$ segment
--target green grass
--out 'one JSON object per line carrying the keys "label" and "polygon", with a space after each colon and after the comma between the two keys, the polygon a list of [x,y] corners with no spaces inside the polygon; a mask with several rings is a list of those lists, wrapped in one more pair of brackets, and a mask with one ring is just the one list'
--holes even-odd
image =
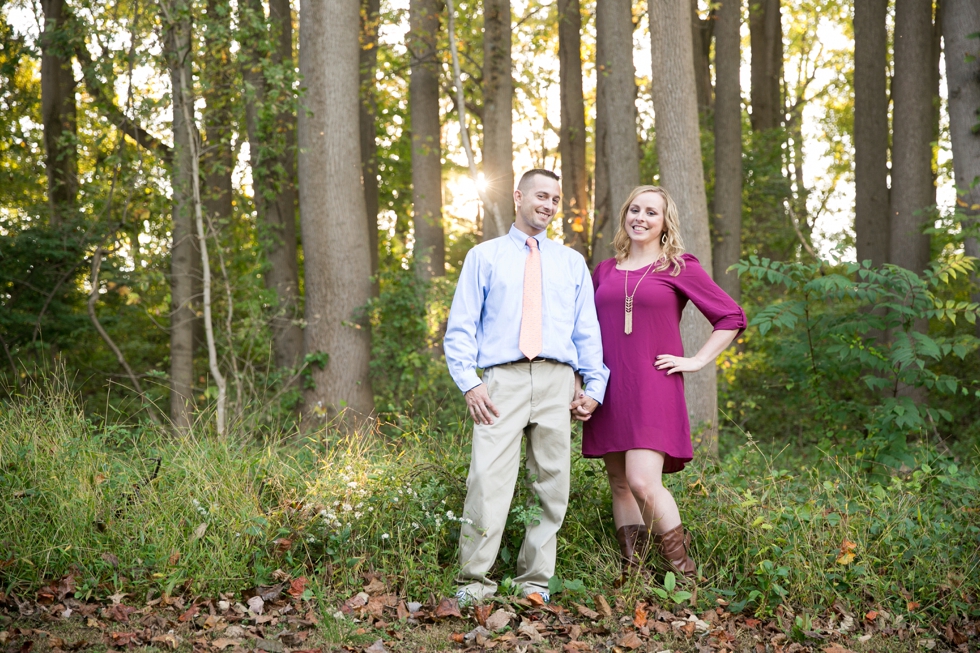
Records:
{"label": "green grass", "polygon": [[[47,581],[75,573],[80,594],[101,597],[118,591],[218,595],[272,582],[276,569],[313,579],[313,592],[332,601],[361,587],[361,571],[380,571],[401,594],[420,599],[452,592],[456,544],[468,462],[468,435],[465,425],[438,436],[423,426],[405,430],[397,440],[343,440],[330,432],[261,443],[240,432],[220,440],[203,429],[179,438],[151,430],[101,426],[88,421],[72,402],[54,393],[0,406],[0,591],[27,595]],[[874,608],[911,621],[980,613],[980,471],[920,449],[920,466],[879,485],[861,474],[862,461],[825,455],[808,464],[787,454],[768,458],[751,440],[719,461],[700,459],[668,480],[695,541],[695,554],[705,578],[697,597],[703,608],[723,597],[735,607],[768,616],[783,602],[799,613],[822,613],[837,600],[854,611]],[[570,509],[560,536],[558,573],[572,598],[584,600],[594,591],[609,591],[618,574],[618,557],[609,510],[609,494],[600,463],[575,456]],[[510,518],[496,575],[510,577],[528,511],[518,508]],[[516,507],[527,501],[527,489],[520,487]]]}

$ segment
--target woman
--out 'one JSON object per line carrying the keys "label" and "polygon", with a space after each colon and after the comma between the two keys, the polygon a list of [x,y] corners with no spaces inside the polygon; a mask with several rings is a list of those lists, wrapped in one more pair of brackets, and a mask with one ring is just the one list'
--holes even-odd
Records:
{"label": "woman", "polygon": [[[623,559],[623,575],[638,568],[651,542],[674,571],[688,577],[696,576],[696,566],[688,553],[690,535],[685,533],[675,500],[662,483],[662,474],[680,471],[692,457],[690,426],[684,395],[683,374],[696,372],[715,359],[747,325],[743,310],[715,284],[694,256],[683,252],[676,205],[665,190],[651,185],[634,189],[620,211],[620,225],[613,241],[615,257],[601,262],[594,271],[595,301],[601,328],[604,360],[611,373],[604,403],[584,425],[583,456],[603,458],[613,495],[613,515]],[[712,335],[693,358],[684,357],[679,325],[682,312],[689,299],[715,327]]]}

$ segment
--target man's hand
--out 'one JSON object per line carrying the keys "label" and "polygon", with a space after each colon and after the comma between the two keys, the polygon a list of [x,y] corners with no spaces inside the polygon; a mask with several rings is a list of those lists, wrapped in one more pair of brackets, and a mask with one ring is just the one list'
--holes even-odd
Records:
{"label": "man's hand", "polygon": [[575,419],[584,422],[590,419],[594,411],[599,405],[597,401],[583,392],[585,391],[579,391],[575,399],[570,405],[571,416]]}
{"label": "man's hand", "polygon": [[475,423],[481,425],[489,425],[493,424],[493,417],[499,417],[499,412],[492,402],[486,389],[486,385],[482,383],[465,393],[464,397],[472,417]]}

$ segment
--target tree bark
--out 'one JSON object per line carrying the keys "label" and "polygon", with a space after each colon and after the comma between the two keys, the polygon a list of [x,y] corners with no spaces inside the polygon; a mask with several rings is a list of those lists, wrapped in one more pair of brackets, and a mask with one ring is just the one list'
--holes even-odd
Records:
{"label": "tree bark", "polygon": [[559,61],[560,76],[561,118],[559,149],[561,160],[563,207],[563,236],[565,244],[584,255],[588,254],[589,202],[588,176],[586,162],[586,134],[582,71],[581,46],[581,8],[579,0],[558,0]]}
{"label": "tree bark", "polygon": [[886,26],[888,0],[863,0],[854,4],[855,63],[854,76],[855,107],[854,112],[855,169],[855,226],[857,261],[870,260],[875,267],[887,262],[889,254],[888,179],[887,31]]}
{"label": "tree bark", "polygon": [[742,130],[740,74],[741,48],[740,26],[741,22],[741,0],[724,0],[716,11],[715,40],[715,62],[716,71],[714,125],[715,137],[715,168],[713,276],[717,283],[737,302],[740,298],[740,282],[736,273],[726,271],[741,258],[741,229],[743,172],[742,161]]}
{"label": "tree bark", "polygon": [[712,105],[713,95],[710,66],[711,62],[711,43],[715,29],[715,10],[711,11],[708,19],[701,19],[698,9],[698,0],[690,0],[694,67],[699,115],[704,116],[710,112]]}
{"label": "tree bark", "polygon": [[[943,26],[949,119],[955,181],[958,194],[957,208],[975,225],[980,218],[980,131],[975,126],[980,123],[980,40],[968,36],[980,32],[980,5],[970,0],[943,0]],[[980,248],[976,237],[969,237],[965,243],[965,254],[980,259]],[[975,292],[972,298],[973,302],[980,302],[980,292]],[[980,275],[974,272],[974,282],[980,284]],[[980,337],[980,323],[976,331]]]}
{"label": "tree bark", "polygon": [[[661,185],[668,190],[677,203],[681,225],[681,234],[687,251],[695,255],[709,274],[712,269],[712,257],[701,153],[696,91],[694,83],[694,63],[690,12],[687,0],[650,0],[649,6],[652,61],[655,73],[652,82],[652,91],[656,120],[656,144],[660,167]],[[717,455],[717,390],[715,365],[713,360],[699,372],[685,376],[685,396],[693,430],[701,432],[699,446],[705,446],[712,455]],[[680,325],[686,356],[693,356],[708,339],[712,331],[710,323],[689,303]]]}
{"label": "tree bark", "polygon": [[232,216],[232,173],[234,166],[232,146],[232,140],[235,129],[234,100],[234,74],[230,48],[232,40],[231,29],[231,9],[229,0],[207,0],[207,15],[204,21],[205,31],[204,43],[206,51],[202,59],[202,93],[206,106],[204,113],[205,142],[201,150],[201,170],[203,174],[202,202],[205,213],[216,224],[221,224],[230,220]]}
{"label": "tree bark", "polygon": [[630,193],[640,182],[639,162],[640,154],[637,136],[636,85],[633,58],[633,40],[632,3],[628,0],[604,0],[596,4],[596,60],[597,78],[596,124],[595,214],[591,260],[596,263],[613,255],[612,240],[618,228],[619,209]]}
{"label": "tree bark", "polygon": [[439,64],[437,54],[437,43],[442,3],[438,0],[411,0],[410,7],[409,47],[411,59],[410,102],[412,137],[412,173],[415,246],[414,251],[416,275],[424,281],[445,275],[445,240],[442,221],[442,201],[441,132],[439,98]]}
{"label": "tree bark", "polygon": [[[484,90],[483,123],[483,173],[487,185],[486,194],[492,206],[485,207],[486,215],[483,224],[483,240],[501,235],[500,226],[506,231],[514,219],[513,192],[514,188],[512,126],[513,84],[511,75],[512,69],[511,42],[511,9],[509,0],[484,0],[484,57],[483,68]],[[494,217],[494,210],[499,217],[499,227]]]}
{"label": "tree bark", "polygon": [[754,131],[772,129],[781,125],[783,112],[781,88],[783,53],[780,0],[749,0],[749,12],[751,55],[751,123]]}
{"label": "tree bark", "polygon": [[[171,292],[170,353],[171,398],[170,419],[179,432],[190,428],[193,403],[193,360],[196,313],[193,307],[197,272],[197,254],[193,199],[193,148],[185,120],[185,114],[193,115],[193,98],[191,94],[173,92],[172,97],[172,131],[174,140],[171,173],[172,199]],[[191,10],[187,0],[171,0],[168,13],[171,19],[166,20],[165,44],[172,89],[182,88],[182,79],[191,79],[192,48],[191,43]],[[190,103],[189,111],[185,112],[182,102]]]}
{"label": "tree bark", "polygon": [[300,326],[296,230],[295,145],[296,120],[287,76],[275,75],[267,81],[265,73],[294,68],[292,45],[292,18],[289,0],[270,0],[270,25],[265,18],[262,0],[246,0],[240,24],[246,37],[243,41],[244,58],[243,75],[247,86],[245,107],[253,185],[253,196],[260,233],[260,240],[267,262],[263,277],[266,287],[276,293],[276,305],[271,321],[275,365],[281,368],[297,368],[303,359],[303,332]]}
{"label": "tree bark", "polygon": [[893,115],[890,227],[890,262],[917,273],[924,271],[929,259],[929,236],[922,234],[922,229],[931,217],[930,205],[934,202],[932,170],[933,107],[931,83],[932,39],[932,0],[896,0],[893,97],[894,106]]}
{"label": "tree bark", "polygon": [[[378,30],[380,19],[380,0],[362,0],[361,15],[360,74],[360,105],[359,122],[361,153],[361,162],[371,259],[371,274],[376,276],[378,269],[378,230],[379,188],[376,155],[377,151],[376,124],[377,105],[375,96],[378,41]],[[374,283],[375,295],[378,283]]]}
{"label": "tree bark", "polygon": [[41,93],[45,151],[45,164],[48,186],[48,201],[50,213],[50,224],[57,227],[74,214],[78,185],[77,156],[77,133],[75,89],[76,85],[72,65],[68,23],[69,15],[65,0],[42,0],[44,27],[40,39],[41,55]]}
{"label": "tree bark", "polygon": [[306,313],[305,348],[307,355],[325,353],[330,357],[325,366],[311,370],[315,387],[306,393],[309,416],[333,416],[344,410],[348,425],[370,416],[374,408],[369,376],[370,334],[366,325],[357,324],[359,311],[372,295],[371,263],[364,192],[361,177],[361,160],[358,124],[351,118],[359,112],[359,5],[348,0],[301,0],[300,68],[307,90],[299,117],[299,195],[305,262]]}

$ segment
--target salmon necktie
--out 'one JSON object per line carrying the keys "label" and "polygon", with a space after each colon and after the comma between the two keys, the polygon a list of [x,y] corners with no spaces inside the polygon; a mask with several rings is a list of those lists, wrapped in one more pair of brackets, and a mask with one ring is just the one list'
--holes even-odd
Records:
{"label": "salmon necktie", "polygon": [[529,248],[525,263],[524,275],[522,315],[519,342],[519,350],[529,359],[534,359],[542,352],[541,273],[540,255],[537,240],[530,236],[526,242]]}

